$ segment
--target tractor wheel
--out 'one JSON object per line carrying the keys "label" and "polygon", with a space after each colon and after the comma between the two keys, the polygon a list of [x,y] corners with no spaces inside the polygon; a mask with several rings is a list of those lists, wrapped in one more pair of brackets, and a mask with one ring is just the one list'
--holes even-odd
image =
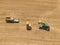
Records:
{"label": "tractor wheel", "polygon": [[46,31],[50,31],[50,27],[46,29],[48,30]]}
{"label": "tractor wheel", "polygon": [[39,29],[44,29],[41,27],[39,27]]}

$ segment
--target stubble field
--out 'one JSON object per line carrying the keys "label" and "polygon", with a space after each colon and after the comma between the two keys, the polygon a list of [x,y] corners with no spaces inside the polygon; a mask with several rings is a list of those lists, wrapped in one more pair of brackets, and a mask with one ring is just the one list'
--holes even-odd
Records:
{"label": "stubble field", "polygon": [[[0,0],[0,45],[60,45],[60,1],[58,0]],[[48,23],[50,25],[51,29],[49,32],[44,30],[39,30],[38,27],[39,27],[38,22],[39,19],[43,21],[42,22]],[[5,22],[6,16],[11,16],[12,17],[19,18],[20,22],[21,23],[14,24],[16,23],[7,23]],[[32,30],[30,31],[26,30],[26,21],[29,21],[32,25]]]}

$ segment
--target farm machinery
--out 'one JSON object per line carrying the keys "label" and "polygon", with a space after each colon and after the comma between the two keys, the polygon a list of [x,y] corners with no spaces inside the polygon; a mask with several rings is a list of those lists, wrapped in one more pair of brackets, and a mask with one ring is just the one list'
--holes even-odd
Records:
{"label": "farm machinery", "polygon": [[26,24],[26,29],[28,30],[32,30],[31,24],[28,22]]}
{"label": "farm machinery", "polygon": [[50,31],[50,27],[48,23],[47,23],[46,23],[41,22],[37,24],[41,24],[39,27],[39,29],[41,29],[45,30]]}
{"label": "farm machinery", "polygon": [[14,17],[7,16],[6,18],[6,22],[9,23],[19,23],[19,20],[17,19],[12,18]]}

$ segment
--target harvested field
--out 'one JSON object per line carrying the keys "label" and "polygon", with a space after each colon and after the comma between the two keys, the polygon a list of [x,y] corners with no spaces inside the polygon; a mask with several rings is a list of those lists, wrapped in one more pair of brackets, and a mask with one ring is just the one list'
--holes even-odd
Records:
{"label": "harvested field", "polygon": [[[0,45],[60,45],[60,26],[59,28],[60,24],[60,0],[0,0]],[[49,32],[44,30],[39,30],[38,27],[39,27],[38,22],[39,19],[43,20],[41,21],[49,24],[50,24],[51,30]],[[5,22],[6,16],[11,16],[17,18],[19,18],[20,22],[21,23],[15,23],[17,24],[13,23],[7,23]],[[26,21],[29,21],[32,25],[32,30],[30,31],[26,30]]]}

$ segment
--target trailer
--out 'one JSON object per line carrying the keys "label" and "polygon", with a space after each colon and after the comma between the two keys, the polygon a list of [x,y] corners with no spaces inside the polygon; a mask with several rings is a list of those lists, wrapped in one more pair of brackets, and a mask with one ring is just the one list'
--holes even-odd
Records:
{"label": "trailer", "polygon": [[26,29],[28,30],[32,30],[31,24],[27,21],[26,24]]}

